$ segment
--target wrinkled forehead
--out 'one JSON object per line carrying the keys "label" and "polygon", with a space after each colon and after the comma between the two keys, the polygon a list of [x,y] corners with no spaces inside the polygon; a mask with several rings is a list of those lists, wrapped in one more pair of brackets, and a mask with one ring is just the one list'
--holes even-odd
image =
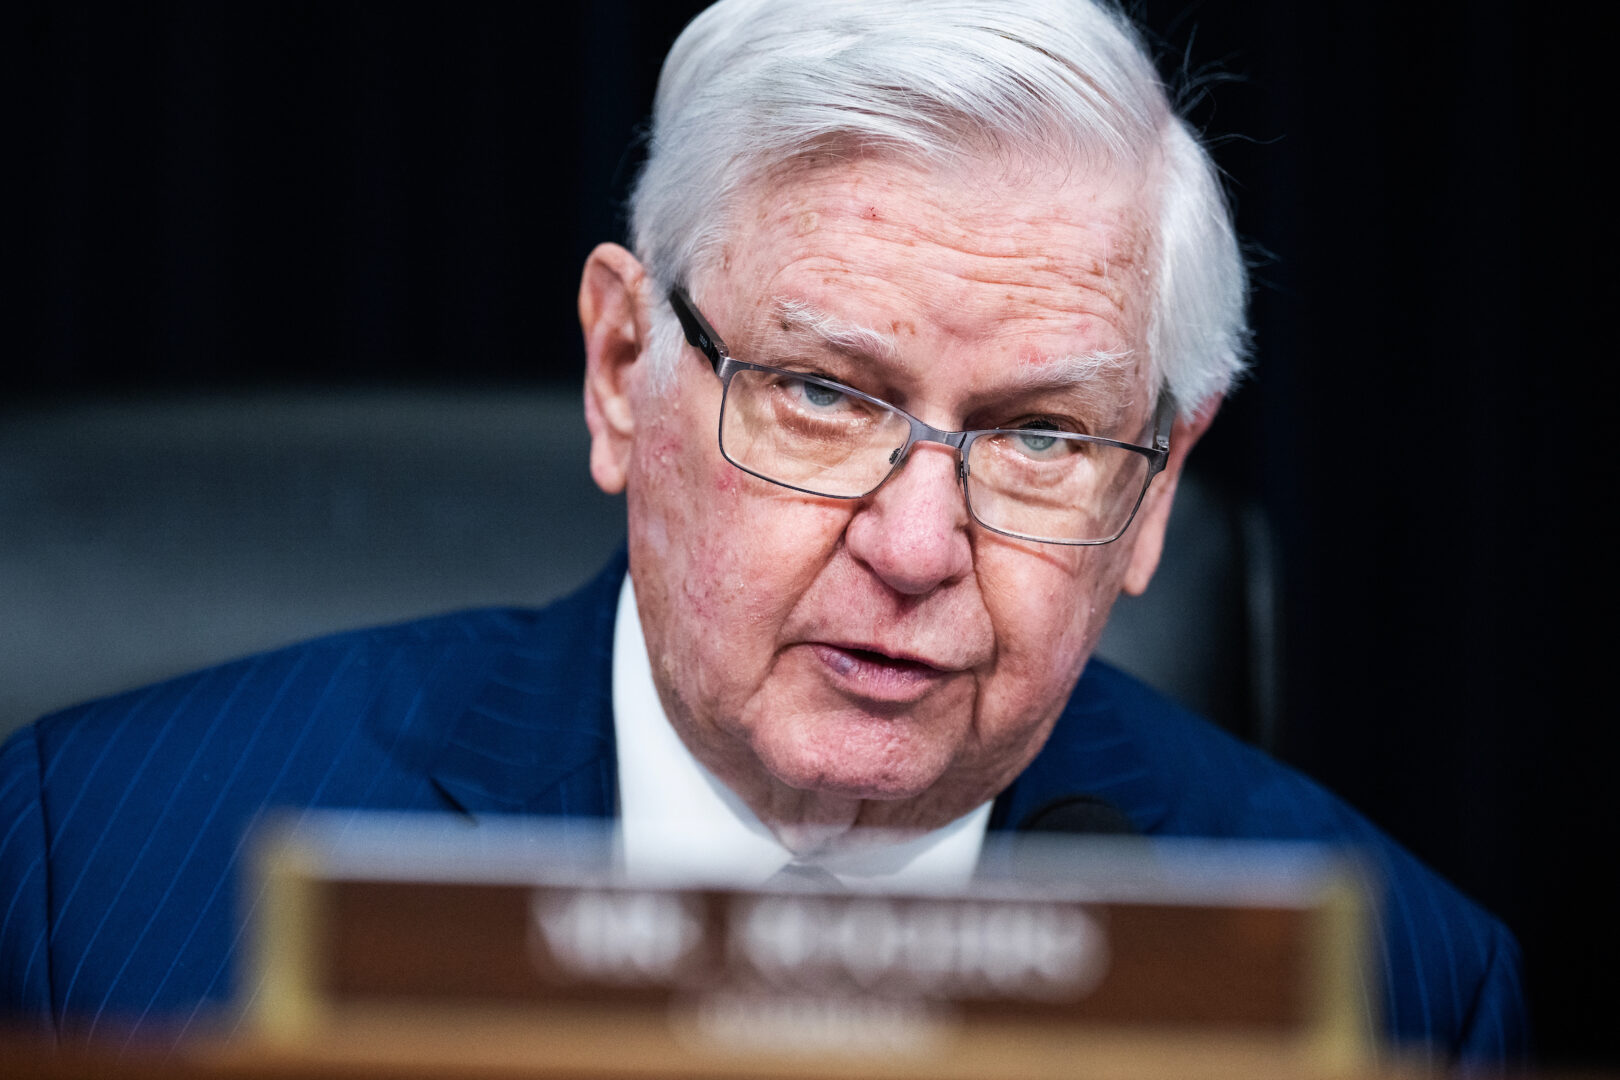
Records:
{"label": "wrinkled forehead", "polygon": [[851,160],[827,154],[803,156],[754,181],[729,216],[717,266],[710,276],[734,305],[719,328],[733,347],[754,345],[752,338],[786,334],[901,365],[908,359],[907,341],[958,341],[991,351],[1000,366],[997,381],[1062,381],[1082,373],[1113,382],[1147,371],[1146,341],[1153,282],[1154,246],[1140,177],[1018,157],[939,164],[869,154]]}
{"label": "wrinkled forehead", "polygon": [[[1066,283],[1102,291],[1118,308],[1145,311],[1154,286],[1153,177],[1142,170],[1085,166],[1068,157],[1004,152],[934,161],[901,154],[828,150],[801,154],[747,178],[717,209],[708,257],[696,269],[689,284],[702,288],[708,279],[766,244],[791,259],[818,245],[843,244],[843,254],[858,261],[864,240],[889,240],[916,248],[919,262],[948,249],[959,253],[964,263],[979,259],[983,267],[964,267],[965,272],[993,279],[999,266],[1017,272],[1038,268],[1037,280],[1043,288],[1061,290]],[[800,241],[782,249],[784,236]]]}

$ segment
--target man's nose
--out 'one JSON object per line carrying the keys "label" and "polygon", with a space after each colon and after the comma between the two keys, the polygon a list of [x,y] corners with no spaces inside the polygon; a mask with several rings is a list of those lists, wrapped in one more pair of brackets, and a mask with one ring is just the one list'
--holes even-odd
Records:
{"label": "man's nose", "polygon": [[845,539],[851,553],[894,590],[907,595],[921,595],[966,575],[972,569],[972,549],[968,534],[969,518],[958,470],[960,458],[954,449],[933,442],[917,442],[901,468],[877,492],[865,499],[848,526]]}

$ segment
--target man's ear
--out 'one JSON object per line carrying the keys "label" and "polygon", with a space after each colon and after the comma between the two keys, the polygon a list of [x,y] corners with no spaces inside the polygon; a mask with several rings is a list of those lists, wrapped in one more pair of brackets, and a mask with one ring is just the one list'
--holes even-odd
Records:
{"label": "man's ear", "polygon": [[641,298],[644,270],[633,254],[615,243],[597,245],[588,258],[582,276],[578,306],[586,353],[585,414],[591,437],[590,469],[594,480],[607,494],[619,494],[626,486],[634,434],[634,410],[631,398],[631,383],[640,370],[636,365],[648,338]]}
{"label": "man's ear", "polygon": [[1221,401],[1221,395],[1213,395],[1202,403],[1190,419],[1178,416],[1172,427],[1169,458],[1164,469],[1153,481],[1133,524],[1135,535],[1133,548],[1122,586],[1125,593],[1136,597],[1146,591],[1159,562],[1176,489],[1187,456],[1214,418]]}

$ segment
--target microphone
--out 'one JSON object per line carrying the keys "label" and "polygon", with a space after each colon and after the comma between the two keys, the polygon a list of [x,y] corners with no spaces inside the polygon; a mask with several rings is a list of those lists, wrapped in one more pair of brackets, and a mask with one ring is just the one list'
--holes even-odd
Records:
{"label": "microphone", "polygon": [[1138,836],[1139,831],[1124,812],[1112,803],[1093,795],[1079,794],[1053,800],[1037,808],[1025,817],[1016,830],[1021,833],[1045,833]]}

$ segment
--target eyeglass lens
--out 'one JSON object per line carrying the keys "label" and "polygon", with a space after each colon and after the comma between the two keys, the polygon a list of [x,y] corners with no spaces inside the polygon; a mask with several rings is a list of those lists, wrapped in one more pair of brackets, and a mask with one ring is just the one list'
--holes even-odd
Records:
{"label": "eyeglass lens", "polygon": [[[734,464],[761,477],[814,494],[846,498],[862,497],[877,488],[896,466],[912,430],[909,419],[892,406],[858,397],[792,373],[739,367],[731,376],[723,406],[720,439],[722,451]],[[1031,430],[987,433],[974,438],[967,451],[967,496],[973,515],[987,527],[1031,539],[1073,543],[1108,541],[1124,529],[1149,478],[1150,458],[1133,450],[1056,433]]]}

